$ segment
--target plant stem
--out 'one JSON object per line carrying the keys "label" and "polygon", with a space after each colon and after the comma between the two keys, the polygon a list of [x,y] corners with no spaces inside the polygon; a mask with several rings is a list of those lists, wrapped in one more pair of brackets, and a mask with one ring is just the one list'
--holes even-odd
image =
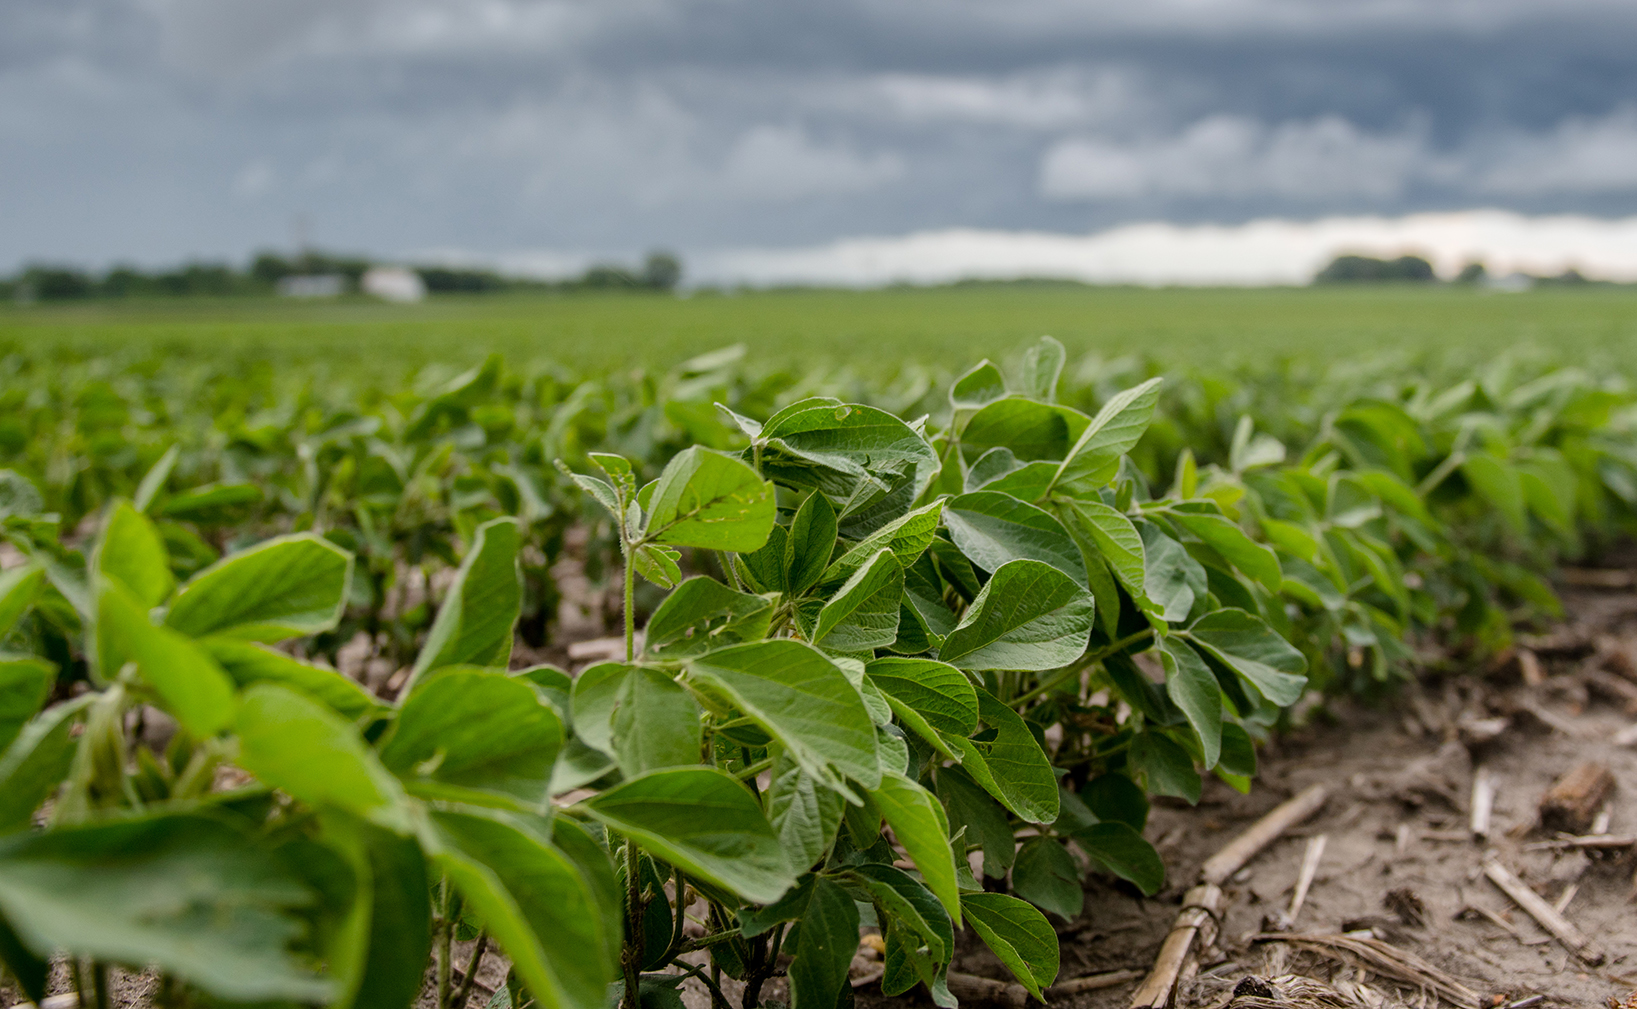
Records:
{"label": "plant stem", "polygon": [[624,622],[626,662],[634,661],[634,581],[635,545],[626,542],[624,552],[624,583],[623,588],[624,600]]}
{"label": "plant stem", "polygon": [[622,954],[622,964],[626,990],[622,1002],[624,1009],[639,1009],[639,972],[642,960],[644,911],[641,889],[640,855],[635,841],[627,836],[625,847],[627,887],[626,901],[627,923],[627,938]]}
{"label": "plant stem", "polygon": [[705,974],[699,966],[679,960],[675,965],[705,985],[709,991],[712,1001],[713,1009],[730,1009],[730,1004],[721,990],[717,982]]}
{"label": "plant stem", "polygon": [[772,766],[773,762],[773,758],[769,757],[750,765],[735,774],[735,777],[741,780],[751,779],[755,777]]}
{"label": "plant stem", "polygon": [[488,943],[488,935],[486,931],[480,931],[474,950],[466,968],[460,987],[456,990],[451,1009],[463,1009],[470,995]]}
{"label": "plant stem", "polygon": [[439,955],[437,969],[437,1004],[440,1009],[449,1009],[451,989],[452,948],[454,929],[451,914],[453,903],[451,896],[453,890],[446,876],[442,882],[439,919],[437,924],[438,946]]}
{"label": "plant stem", "polygon": [[1085,654],[1083,662],[1073,668],[1064,670],[1061,674],[1027,692],[1012,699],[1008,705],[1015,708],[1054,689],[1071,678],[1076,677],[1090,665],[1122,650],[1130,645],[1152,637],[1154,633],[1152,629],[1146,629],[1115,641],[1095,651]]}
{"label": "plant stem", "polygon": [[684,897],[686,889],[686,880],[680,869],[673,868],[674,903],[673,932],[667,947],[666,958],[668,960],[675,956],[682,944],[686,907],[684,903]]}
{"label": "plant stem", "polygon": [[92,961],[92,969],[96,1009],[110,1009],[110,969],[107,963],[100,961]]}

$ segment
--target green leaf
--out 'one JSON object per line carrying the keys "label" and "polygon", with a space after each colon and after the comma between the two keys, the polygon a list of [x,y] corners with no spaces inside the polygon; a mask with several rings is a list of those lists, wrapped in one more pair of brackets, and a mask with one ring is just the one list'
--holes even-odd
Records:
{"label": "green leaf", "polygon": [[1060,969],[1060,951],[1058,937],[1049,922],[1025,901],[1004,894],[992,893],[963,894],[962,900],[967,922],[997,957],[1037,1001],[1046,1002],[1043,990],[1054,982]]}
{"label": "green leaf", "polygon": [[963,753],[962,768],[992,795],[1019,817],[1030,823],[1052,823],[1060,813],[1060,796],[1049,759],[1021,716],[981,688],[977,691],[981,721],[996,732],[993,739],[980,743],[961,737],[946,736],[946,740]]}
{"label": "green leaf", "polygon": [[1206,614],[1187,628],[1186,635],[1252,684],[1270,701],[1282,707],[1291,704],[1300,698],[1306,686],[1306,661],[1302,654],[1258,617],[1237,609],[1223,609]]}
{"label": "green leaf", "polygon": [[162,490],[180,455],[179,445],[172,444],[144,475],[133,498],[134,508],[140,513],[146,513],[157,495]]}
{"label": "green leaf", "polygon": [[1002,879],[1013,863],[1016,849],[1015,839],[1004,809],[962,767],[940,767],[937,772],[937,790],[946,807],[952,829],[957,832],[964,829],[967,842],[979,844],[984,854],[984,875]]}
{"label": "green leaf", "polygon": [[138,601],[150,608],[158,605],[168,597],[175,586],[165,545],[151,522],[128,504],[121,502],[115,505],[106,522],[96,554],[96,567],[102,574],[116,579],[127,588]]}
{"label": "green leaf", "polygon": [[563,725],[556,714],[527,683],[503,673],[450,669],[424,681],[403,701],[395,724],[380,746],[380,762],[400,777],[410,793],[426,798],[458,801],[538,813],[547,807],[553,765],[563,740]]}
{"label": "green leaf", "polygon": [[1043,336],[1026,351],[1023,358],[1020,381],[1023,391],[1033,398],[1047,402],[1055,401],[1058,381],[1066,362],[1066,350],[1060,342],[1051,336]]}
{"label": "green leaf", "polygon": [[949,391],[950,404],[957,410],[975,410],[1006,396],[1006,388],[1003,375],[997,366],[985,359],[967,371],[954,382]]}
{"label": "green leaf", "polygon": [[1045,670],[1061,667],[1079,658],[1085,651],[1092,627],[1094,604],[1091,595],[1068,575],[1037,560],[1015,560],[997,569],[940,650],[940,659],[964,670]]}
{"label": "green leaf", "polygon": [[653,771],[602,792],[581,805],[588,815],[630,838],[658,857],[703,880],[729,890],[750,901],[767,904],[779,898],[796,880],[776,833],[747,789],[732,777],[714,768],[696,767]]}
{"label": "green leaf", "polygon": [[862,891],[862,896],[875,905],[884,924],[889,920],[902,925],[926,947],[931,960],[946,966],[954,950],[954,934],[952,921],[942,903],[925,885],[894,866],[882,864],[852,865],[846,873],[838,875],[838,879]]}
{"label": "green leaf", "polygon": [[574,680],[571,701],[573,726],[576,737],[594,750],[613,756],[612,718],[624,680],[635,667],[621,663],[600,663],[583,670]]}
{"label": "green leaf", "polygon": [[1062,460],[1076,440],[1087,428],[1091,419],[1077,410],[1012,396],[988,404],[974,414],[960,433],[961,443],[967,458],[976,458],[993,448],[1007,447],[1019,461]]}
{"label": "green leaf", "polygon": [[952,539],[966,557],[983,570],[993,572],[1010,560],[1030,559],[1046,563],[1068,574],[1083,585],[1087,582],[1084,562],[1079,548],[1060,522],[1046,511],[1006,494],[990,491],[979,491],[958,496],[945,503],[943,519]]}
{"label": "green leaf", "polygon": [[36,955],[26,947],[1,914],[0,916],[0,964],[14,980],[27,999],[38,1005],[45,1003],[48,982],[52,966],[48,958]]}
{"label": "green leaf", "polygon": [[404,690],[406,694],[414,689],[416,679],[445,664],[504,668],[508,664],[521,603],[521,582],[517,562],[520,532],[516,519],[499,518],[479,526],[473,541],[441,605]]}
{"label": "green leaf", "polygon": [[775,524],[770,530],[768,540],[760,549],[752,552],[733,554],[733,563],[740,576],[754,592],[785,592],[788,588],[786,565],[788,530],[783,526]]}
{"label": "green leaf", "polygon": [[259,681],[280,683],[323,702],[347,718],[354,720],[384,707],[362,686],[333,669],[309,664],[262,645],[238,639],[213,637],[199,640],[196,644],[216,661],[241,689]]}
{"label": "green leaf", "polygon": [[4,751],[17,737],[24,725],[37,715],[49,694],[56,678],[56,668],[52,663],[40,658],[20,658],[16,659],[0,659],[0,752]]}
{"label": "green leaf", "polygon": [[1080,870],[1073,857],[1060,842],[1053,838],[1042,836],[1030,840],[1019,850],[1012,872],[1013,891],[1020,897],[1042,909],[1072,921],[1080,916],[1085,900]]}
{"label": "green leaf", "polygon": [[1079,435],[1073,447],[1065,454],[1052,483],[1052,489],[1063,489],[1081,493],[1105,485],[1112,479],[1117,471],[1120,457],[1134,448],[1151,421],[1158,399],[1161,378],[1153,378],[1135,387],[1123,391],[1110,399]]}
{"label": "green leaf", "polygon": [[1157,615],[1167,622],[1179,622],[1187,619],[1197,600],[1204,598],[1208,590],[1208,577],[1202,565],[1190,555],[1182,545],[1166,534],[1156,524],[1144,521],[1140,526],[1145,553],[1145,569],[1144,584],[1147,598],[1157,609]]}
{"label": "green leaf", "polygon": [[431,893],[425,857],[415,839],[386,832],[350,816],[327,814],[321,817],[323,841],[346,857],[357,881],[352,906],[329,951],[331,972],[342,991],[336,1003],[355,1009],[404,1009],[418,994],[431,946]]}
{"label": "green leaf", "polygon": [[158,510],[159,514],[168,518],[211,524],[219,523],[241,514],[250,507],[263,502],[263,493],[253,484],[241,483],[206,486],[172,496]]}
{"label": "green leaf", "polygon": [[646,540],[679,546],[742,552],[755,551],[765,543],[774,521],[775,509],[772,483],[762,480],[751,467],[737,459],[696,446],[677,454],[665,467],[652,494],[644,535]]}
{"label": "green leaf", "polygon": [[644,544],[636,548],[633,566],[637,574],[662,588],[671,589],[683,579],[678,562],[681,553],[673,548],[657,544]]}
{"label": "green leaf", "polygon": [[844,584],[860,568],[884,548],[890,549],[903,567],[909,568],[932,544],[940,521],[943,501],[936,501],[886,524],[850,548],[826,569],[818,586],[824,591]]}
{"label": "green leaf", "polygon": [[239,740],[238,764],[262,781],[312,805],[343,810],[401,834],[408,829],[408,813],[401,786],[363,742],[354,726],[320,703],[275,683],[258,683],[245,690],[236,721]]}
{"label": "green leaf", "polygon": [[920,871],[926,886],[938,897],[958,928],[960,922],[960,909],[954,855],[949,842],[949,829],[945,812],[934,796],[916,782],[901,774],[889,773],[882,776],[880,787],[871,791],[871,795],[891,828],[897,840]]}
{"label": "green leaf", "polygon": [[1134,598],[1141,598],[1145,593],[1146,560],[1142,536],[1128,517],[1110,505],[1094,501],[1074,501],[1063,510],[1070,522],[1070,528],[1078,530],[1095,548],[1121,583]]}
{"label": "green leaf", "polygon": [[1218,770],[1245,777],[1253,777],[1257,772],[1257,757],[1254,744],[1245,729],[1240,725],[1230,722],[1223,725],[1222,751]]}
{"label": "green leaf", "polygon": [[182,588],[166,613],[166,625],[189,636],[223,635],[269,642],[320,633],[334,628],[341,617],[352,568],[352,556],[324,539],[308,533],[274,538],[227,557],[194,576]]}
{"label": "green leaf", "polygon": [[964,736],[974,732],[978,719],[978,698],[970,680],[956,667],[930,659],[890,657],[873,660],[866,665],[866,673],[871,682],[890,698],[898,700],[921,715],[931,727],[939,731]]}
{"label": "green leaf", "polygon": [[1515,534],[1522,535],[1527,531],[1527,517],[1523,484],[1520,471],[1495,456],[1479,453],[1466,458],[1460,465],[1460,472],[1480,498],[1496,510]]}
{"label": "green leaf", "polygon": [[849,967],[859,945],[859,914],[855,902],[841,887],[821,876],[815,882],[797,933],[793,959],[788,972],[791,996],[791,1009],[835,1009],[848,979]]}
{"label": "green leaf", "polygon": [[46,578],[44,569],[32,565],[27,565],[0,572],[0,636],[9,633],[26,611],[33,605]]}
{"label": "green leaf", "polygon": [[696,576],[685,581],[660,604],[645,629],[645,647],[657,656],[679,658],[700,654],[722,646],[760,640],[766,635],[772,613],[772,603],[765,597],[736,591],[708,577]]}
{"label": "green leaf", "polygon": [[170,713],[194,736],[202,739],[216,735],[231,723],[234,713],[234,684],[204,649],[173,630],[153,626],[145,608],[119,583],[105,582],[99,597],[98,635],[122,655],[135,662],[144,679],[159,693]]}
{"label": "green leaf", "polygon": [[1128,754],[1128,762],[1133,770],[1145,776],[1149,792],[1181,798],[1197,804],[1201,791],[1201,780],[1187,752],[1178,744],[1158,732],[1147,731],[1138,734],[1132,741]]}
{"label": "green leaf", "polygon": [[331,983],[311,972],[289,949],[307,930],[299,914],[316,902],[312,890],[253,837],[217,820],[196,815],[176,814],[126,818],[15,835],[0,843],[0,910],[27,947],[42,957],[61,950],[136,967],[157,967],[224,1000],[326,1002],[332,994]]}
{"label": "green leaf", "polygon": [[0,835],[29,828],[35,810],[58,789],[71,770],[78,743],[74,732],[95,695],[87,694],[74,700],[53,706],[26,724],[0,756]]}
{"label": "green leaf", "polygon": [[1252,541],[1236,523],[1221,515],[1173,509],[1167,513],[1169,518],[1210,546],[1241,571],[1273,592],[1279,591],[1283,576],[1276,554],[1270,547]]}
{"label": "green leaf", "polygon": [[634,777],[657,768],[700,764],[702,737],[699,707],[690,694],[670,677],[654,670],[637,667],[625,677],[620,689],[612,722],[614,751],[625,777]]}
{"label": "green leaf", "polygon": [[[1149,802],[1143,789],[1123,773],[1104,773],[1089,782],[1079,795],[1099,821],[1126,823],[1139,832],[1145,827],[1149,810]],[[1238,728],[1231,724],[1224,729]]]}
{"label": "green leaf", "polygon": [[824,787],[802,769],[788,753],[780,753],[775,760],[766,797],[768,816],[793,867],[799,869],[813,866],[822,858],[834,840],[842,818],[845,801],[838,792]]}
{"label": "green leaf", "polygon": [[1221,750],[1221,738],[1223,715],[1221,692],[1215,677],[1202,659],[1185,641],[1167,640],[1159,647],[1160,657],[1165,670],[1167,693],[1184,713],[1200,739],[1205,766],[1208,770],[1217,764]]}
{"label": "green leaf", "polygon": [[594,903],[599,896],[570,859],[522,822],[500,813],[474,813],[437,812],[432,814],[439,846],[433,862],[445,873],[512,962],[513,967],[543,1009],[605,1009],[606,989],[617,974],[618,935],[605,935],[605,918]]}
{"label": "green leaf", "polygon": [[821,492],[810,495],[796,512],[785,541],[783,567],[785,574],[782,590],[791,595],[800,595],[818,583],[829,564],[835,547],[838,528],[836,514],[828,499]]}
{"label": "green leaf", "polygon": [[883,548],[863,565],[835,592],[818,613],[811,637],[813,643],[838,652],[862,652],[890,646],[897,640],[900,602],[903,593],[904,575],[899,561],[890,549]]}
{"label": "green leaf", "polygon": [[790,639],[732,646],[688,661],[689,678],[721,693],[769,734],[780,741],[805,771],[830,787],[845,790],[845,778],[854,778],[867,789],[877,786],[881,776],[873,723],[856,688],[836,665],[815,649]]}
{"label": "green leaf", "polygon": [[1092,825],[1075,832],[1072,837],[1084,850],[1116,875],[1137,885],[1145,895],[1152,896],[1164,885],[1165,865],[1157,851],[1128,823],[1110,821]]}
{"label": "green leaf", "polygon": [[872,507],[896,485],[901,483],[906,504],[920,498],[941,469],[937,454],[917,430],[890,413],[872,407],[842,404],[832,399],[810,399],[786,408],[771,417],[763,429],[762,469],[770,478],[792,487],[817,489],[835,502],[846,502],[838,517],[844,518]]}
{"label": "green leaf", "polygon": [[591,892],[593,909],[602,917],[602,934],[616,944],[612,954],[617,957],[618,943],[623,935],[623,889],[608,852],[599,840],[607,837],[599,824],[584,824],[566,816],[554,816],[551,821],[551,841],[556,850],[572,861]]}

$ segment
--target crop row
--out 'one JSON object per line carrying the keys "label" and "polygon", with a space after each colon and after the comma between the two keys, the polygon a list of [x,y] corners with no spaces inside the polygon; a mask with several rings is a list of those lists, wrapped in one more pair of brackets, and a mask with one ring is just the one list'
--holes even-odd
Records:
{"label": "crop row", "polygon": [[[1279,372],[1161,379],[1102,366],[1064,379],[1064,348],[1045,338],[1007,374],[987,361],[947,383],[911,379],[844,400],[823,380],[749,370],[734,351],[694,360],[659,378],[509,372],[499,360],[419,389],[87,362],[13,377],[0,442],[13,468],[0,476],[6,559],[1,581],[0,960],[37,1001],[53,954],[70,953],[76,985],[105,1001],[109,963],[158,970],[164,1001],[290,1001],[403,1007],[416,997],[433,955],[440,1008],[459,1002],[451,941],[480,933],[512,962],[511,998],[556,1007],[675,1005],[677,983],[696,976],[722,1004],[721,975],[742,980],[744,1009],[783,970],[794,1006],[837,1004],[861,926],[882,932],[888,994],[924,986],[941,1005],[957,929],[968,925],[1037,996],[1058,970],[1051,915],[1077,916],[1085,872],[1108,872],[1152,895],[1165,868],[1142,834],[1151,794],[1198,800],[1205,775],[1251,788],[1256,745],[1311,688],[1379,688],[1426,642],[1480,648],[1504,642],[1519,606],[1549,612],[1551,564],[1629,526],[1637,490],[1629,392],[1565,369],[1438,384],[1407,369],[1302,382]],[[512,658],[552,638],[558,566],[572,530],[588,534],[578,563],[620,594],[626,655],[574,674]],[[360,636],[401,672],[377,692],[334,670],[337,652]],[[411,601],[408,585],[436,585],[437,600]]]}

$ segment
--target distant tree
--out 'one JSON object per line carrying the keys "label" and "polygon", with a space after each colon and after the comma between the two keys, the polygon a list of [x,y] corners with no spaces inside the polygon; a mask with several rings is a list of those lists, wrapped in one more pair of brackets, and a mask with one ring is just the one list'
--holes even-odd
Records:
{"label": "distant tree", "polygon": [[643,270],[643,280],[646,286],[657,290],[674,291],[680,282],[683,273],[681,260],[673,254],[665,251],[654,251],[647,256]]}
{"label": "distant tree", "polygon": [[612,290],[629,289],[643,286],[643,282],[629,270],[621,266],[608,264],[599,264],[589,267],[573,286],[594,290]]}
{"label": "distant tree", "polygon": [[1403,282],[1427,283],[1437,279],[1430,262],[1420,256],[1406,255],[1390,260],[1349,254],[1338,256],[1314,277],[1314,284]]}
{"label": "distant tree", "polygon": [[278,254],[264,251],[255,256],[250,265],[249,274],[256,286],[269,290],[275,287],[278,281],[296,272],[294,265]]}
{"label": "distant tree", "polygon": [[1462,285],[1476,285],[1484,282],[1487,277],[1487,269],[1483,263],[1474,261],[1465,264],[1455,279],[1454,283]]}
{"label": "distant tree", "polygon": [[34,298],[48,301],[81,299],[89,297],[93,292],[93,282],[91,277],[83,271],[70,267],[35,265],[27,268],[19,279],[18,286]]}

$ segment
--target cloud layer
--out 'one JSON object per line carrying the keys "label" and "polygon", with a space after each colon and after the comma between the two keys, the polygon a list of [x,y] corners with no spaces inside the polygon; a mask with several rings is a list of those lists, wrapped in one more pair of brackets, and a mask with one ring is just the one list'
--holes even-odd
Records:
{"label": "cloud layer", "polygon": [[321,245],[399,256],[453,248],[489,255],[543,248],[565,257],[624,255],[666,244],[703,263],[714,249],[811,246],[859,234],[900,234],[952,228],[1080,234],[1142,220],[1229,224],[1273,216],[1391,215],[1492,205],[1527,213],[1624,217],[1637,211],[1637,7],[1612,0],[1166,0],[895,1],[602,0],[11,0],[0,6],[0,269],[31,258],[155,262],[289,245],[297,216]]}

